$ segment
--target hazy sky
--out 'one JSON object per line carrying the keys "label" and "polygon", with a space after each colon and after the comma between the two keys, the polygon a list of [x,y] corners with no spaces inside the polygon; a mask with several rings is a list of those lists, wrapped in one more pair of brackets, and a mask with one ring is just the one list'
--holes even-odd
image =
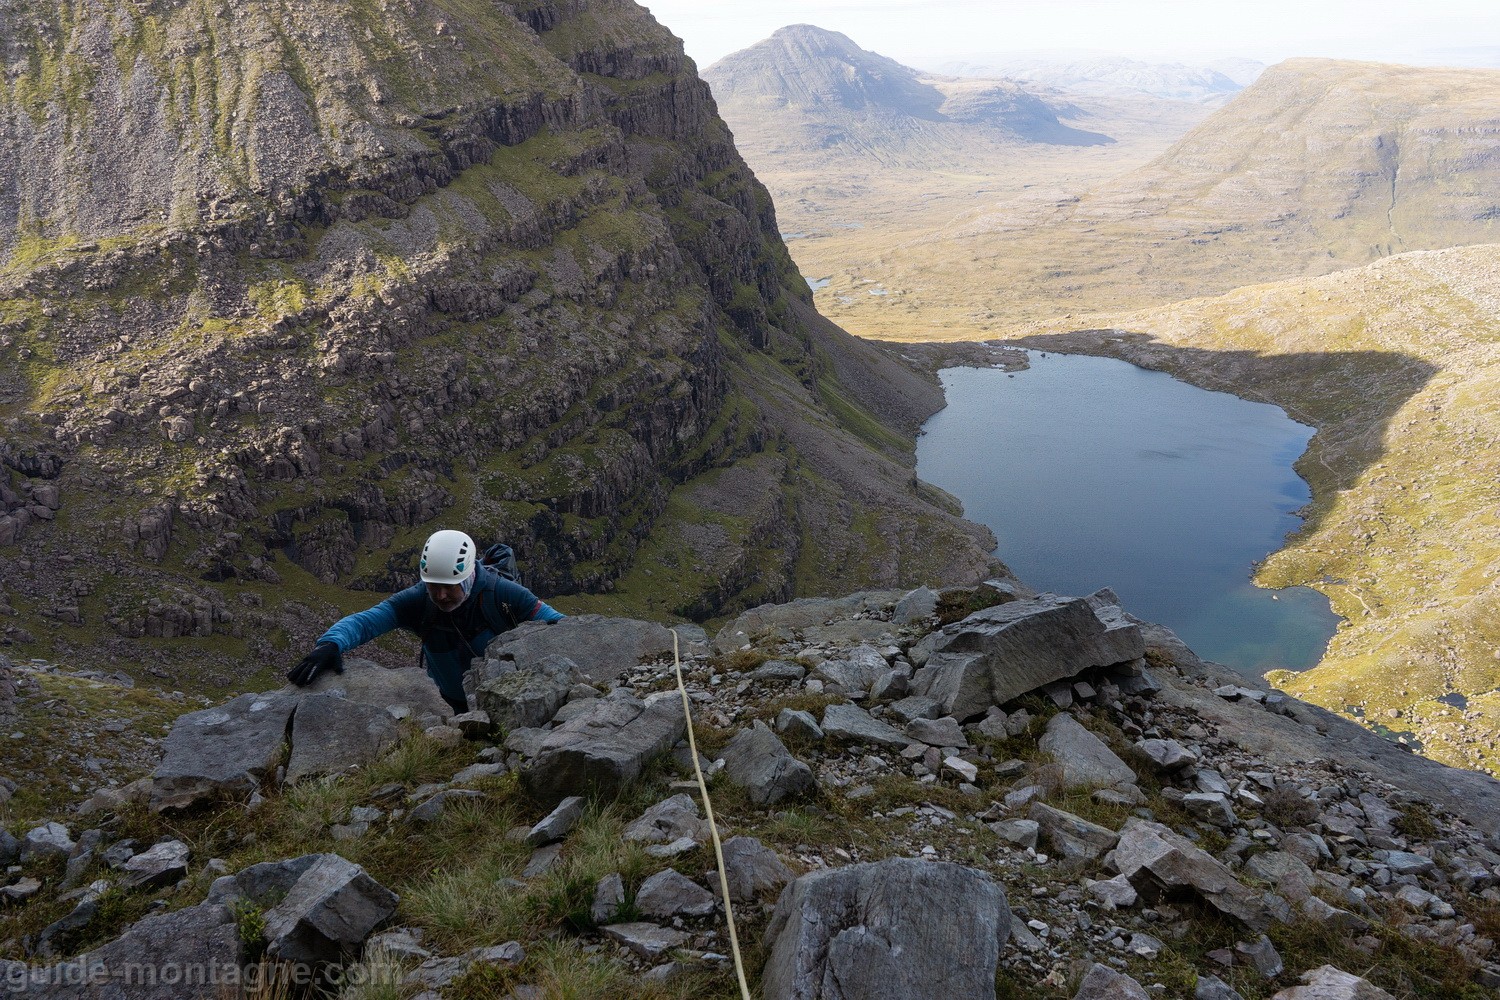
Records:
{"label": "hazy sky", "polygon": [[1242,55],[1270,63],[1292,56],[1321,56],[1432,64],[1500,65],[1500,3],[1495,0],[1127,0],[810,0],[806,2],[726,0],[641,0],[663,24],[680,37],[701,68],[792,23],[809,23],[847,34],[861,46],[919,67],[989,53],[1044,49],[1079,49],[1109,51],[1144,59],[1208,59]]}

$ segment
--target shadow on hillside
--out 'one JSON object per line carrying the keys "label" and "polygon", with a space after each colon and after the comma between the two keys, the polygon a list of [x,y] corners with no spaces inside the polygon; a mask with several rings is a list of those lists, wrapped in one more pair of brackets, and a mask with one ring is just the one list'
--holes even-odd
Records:
{"label": "shadow on hillside", "polygon": [[1350,489],[1365,471],[1384,457],[1383,440],[1394,415],[1432,379],[1439,369],[1426,360],[1395,352],[1355,351],[1266,356],[1254,351],[1232,350],[1219,351],[1167,344],[1148,334],[1111,329],[1031,336],[1004,343],[1041,351],[1115,357],[1148,369],[1163,371],[1197,386],[1279,405],[1294,419],[1317,428],[1317,433],[1295,467],[1313,488],[1314,498],[1303,531],[1316,531],[1333,492]]}

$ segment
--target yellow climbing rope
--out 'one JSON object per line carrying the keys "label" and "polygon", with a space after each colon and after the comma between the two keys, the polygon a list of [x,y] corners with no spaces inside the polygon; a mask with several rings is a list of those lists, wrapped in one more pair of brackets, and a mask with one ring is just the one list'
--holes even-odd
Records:
{"label": "yellow climbing rope", "polygon": [[735,924],[721,843],[706,783],[701,769],[695,738],[689,698],[682,673],[678,635],[674,628],[673,632],[674,652],[674,664],[677,682],[687,726],[687,733],[694,770],[699,787],[716,857],[731,949],[742,1000],[752,1000],[747,982]]}

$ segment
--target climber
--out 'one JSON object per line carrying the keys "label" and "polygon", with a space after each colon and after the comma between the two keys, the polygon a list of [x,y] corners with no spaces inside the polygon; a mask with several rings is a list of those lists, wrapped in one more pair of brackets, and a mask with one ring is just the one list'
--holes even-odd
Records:
{"label": "climber", "polygon": [[469,711],[462,679],[472,658],[482,655],[491,639],[525,621],[557,622],[565,617],[524,587],[483,562],[474,540],[461,531],[446,529],[435,532],[425,542],[420,561],[421,581],[372,607],[337,621],[318,640],[314,649],[286,674],[288,681],[302,687],[329,668],[341,674],[343,654],[394,629],[403,628],[421,638],[425,670],[455,714]]}

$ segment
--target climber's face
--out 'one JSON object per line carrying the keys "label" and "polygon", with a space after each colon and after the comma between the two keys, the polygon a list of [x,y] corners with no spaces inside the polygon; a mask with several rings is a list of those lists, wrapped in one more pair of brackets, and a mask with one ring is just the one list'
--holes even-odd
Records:
{"label": "climber's face", "polygon": [[465,589],[462,583],[446,584],[427,583],[426,586],[429,596],[437,607],[444,612],[451,612],[457,609],[464,601],[466,597]]}

